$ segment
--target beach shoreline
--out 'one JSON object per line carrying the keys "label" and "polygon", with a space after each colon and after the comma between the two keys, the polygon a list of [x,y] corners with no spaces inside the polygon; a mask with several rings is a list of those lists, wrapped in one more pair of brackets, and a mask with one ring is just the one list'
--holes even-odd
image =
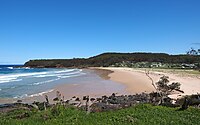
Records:
{"label": "beach shoreline", "polygon": [[37,93],[27,97],[21,98],[0,98],[0,104],[11,103],[13,103],[19,101],[19,100],[23,102],[24,103],[31,103],[35,101],[36,102],[41,102],[45,101],[45,95],[47,95],[49,99],[50,103],[56,103],[52,100],[56,97],[56,92],[58,91],[62,94],[62,98],[64,95],[64,100],[66,100],[70,99],[75,96],[76,97],[81,98],[84,96],[88,95],[95,98],[100,97],[104,95],[111,95],[112,93],[125,94],[129,94],[125,92],[125,85],[115,82],[111,81],[108,75],[113,72],[111,70],[99,69],[94,69],[88,68],[82,70],[89,70],[93,75],[89,77],[91,77],[90,81],[87,81],[84,83],[80,81],[81,82],[73,82],[69,84],[65,84],[65,83],[57,85],[53,88],[51,90],[47,90],[43,92]]}
{"label": "beach shoreline", "polygon": [[109,67],[103,68],[102,67],[99,69],[104,69],[113,71],[113,73],[109,74],[110,79],[112,80],[120,83],[126,85],[126,90],[130,93],[132,94],[145,92],[150,93],[148,92],[156,91],[152,84],[152,82],[146,74],[146,71],[150,72],[149,73],[149,75],[152,79],[154,83],[158,82],[161,76],[168,76],[169,78],[170,83],[174,82],[178,82],[181,84],[180,89],[180,90],[184,91],[184,93],[176,92],[169,95],[170,97],[175,99],[186,95],[190,95],[200,93],[200,74],[190,74],[182,72],[176,72],[176,70],[163,72],[163,71],[156,70],[144,68],[145,69],[138,69],[121,67],[117,68],[113,67]]}
{"label": "beach shoreline", "polygon": [[[199,75],[194,77],[186,74],[182,75],[176,73],[170,72],[160,72],[152,70],[146,69],[137,69],[121,67],[117,68],[113,67],[89,67],[91,68],[87,68],[92,71],[100,77],[105,80],[109,80],[114,81],[114,83],[109,85],[110,84],[104,85],[106,84],[98,84],[94,81],[84,84],[78,84],[74,83],[70,84],[65,84],[57,85],[57,86],[53,88],[53,90],[42,93],[36,94],[37,95],[33,97],[21,98],[14,99],[6,98],[0,99],[0,104],[7,103],[12,103],[17,101],[18,100],[22,100],[22,102],[29,103],[36,101],[45,101],[45,99],[44,95],[48,95],[49,99],[51,103],[55,103],[51,100],[56,97],[56,92],[58,91],[63,95],[65,100],[72,98],[74,96],[81,98],[84,96],[88,95],[91,97],[96,97],[94,98],[100,97],[104,95],[110,95],[113,93],[115,93],[123,95],[136,94],[143,93],[149,93],[155,91],[156,91],[152,84],[150,79],[146,76],[145,71],[145,70],[149,70],[149,74],[152,79],[153,79],[154,83],[158,81],[162,75],[170,76],[169,77],[170,82],[180,82],[181,84],[181,90],[185,91],[183,92],[185,93],[174,93],[169,97],[174,98],[178,98],[182,96],[187,95],[197,94],[200,90],[200,79]],[[116,87],[118,84],[119,91],[113,91],[112,87]],[[120,90],[120,89],[124,89],[125,90]]]}

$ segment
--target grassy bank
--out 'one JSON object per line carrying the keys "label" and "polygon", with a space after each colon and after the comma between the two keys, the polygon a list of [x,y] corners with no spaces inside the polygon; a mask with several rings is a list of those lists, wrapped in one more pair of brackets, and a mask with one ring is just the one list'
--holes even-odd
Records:
{"label": "grassy bank", "polygon": [[146,71],[144,70],[157,72],[166,73],[178,74],[183,75],[196,76],[200,76],[200,72],[198,70],[188,69],[173,69],[165,68],[167,69],[163,68],[132,68],[136,70],[141,70]]}
{"label": "grassy bank", "polygon": [[[143,105],[143,104],[137,106],[119,110],[115,111],[96,113],[92,113],[88,114],[85,112],[72,107],[64,108],[63,106],[59,106],[49,109],[45,111],[38,111],[34,110],[32,111],[28,111],[24,109],[14,111],[7,113],[1,114],[0,117],[0,124],[3,125],[59,125],[65,125],[67,124],[72,125],[70,124],[79,125],[95,125],[93,124],[100,125],[126,125],[130,124],[147,125],[160,125],[158,124],[167,125],[187,125],[191,124],[198,125],[200,124],[199,118],[200,120],[200,109],[190,108],[186,110],[182,111],[177,111],[177,108],[172,108],[160,106],[152,106],[148,104]],[[19,115],[19,114],[24,114],[20,116]]]}

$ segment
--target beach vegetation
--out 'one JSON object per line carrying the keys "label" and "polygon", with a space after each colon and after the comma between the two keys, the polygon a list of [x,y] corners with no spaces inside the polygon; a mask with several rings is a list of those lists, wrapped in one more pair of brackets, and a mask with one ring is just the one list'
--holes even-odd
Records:
{"label": "beach vegetation", "polygon": [[[161,106],[153,106],[149,104],[139,104],[139,105],[123,109],[113,111],[93,113],[87,114],[86,111],[79,110],[71,106],[55,105],[57,106],[49,108],[46,110],[39,111],[35,110],[28,110],[20,109],[16,110],[6,113],[0,113],[0,124],[3,125],[95,125],[93,124],[100,125],[133,125],[131,124],[140,125],[166,125],[170,124],[171,125],[199,125],[200,123],[199,118],[200,120],[200,109],[190,107],[186,110],[182,111],[179,111],[178,108],[173,108]],[[23,116],[24,117],[20,117],[20,115]]]}
{"label": "beach vegetation", "polygon": [[58,67],[56,68],[69,67],[83,68],[86,67],[106,67],[111,66],[120,67],[124,67],[149,68],[157,68],[161,67],[162,68],[189,68],[187,69],[195,68],[196,63],[200,63],[200,55],[190,55],[184,54],[186,55],[171,55],[163,53],[104,53],[102,54],[88,58],[84,58],[64,59],[60,59],[36,60],[31,60],[27,62],[26,62],[24,66],[33,67],[44,68],[53,68]]}
{"label": "beach vegetation", "polygon": [[193,48],[189,48],[191,49],[186,52],[188,56],[189,55],[200,55],[200,49],[196,49],[196,50]]}
{"label": "beach vegetation", "polygon": [[157,87],[157,89],[166,95],[168,95],[174,90],[180,90],[180,88],[181,84],[177,82],[172,82],[174,83],[169,84],[170,80],[169,82],[169,77],[167,76],[162,76],[158,82],[156,83]]}

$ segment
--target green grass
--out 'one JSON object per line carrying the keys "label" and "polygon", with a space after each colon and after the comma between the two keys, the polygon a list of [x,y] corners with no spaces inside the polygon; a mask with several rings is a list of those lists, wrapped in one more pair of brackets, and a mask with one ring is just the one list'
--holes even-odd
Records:
{"label": "green grass", "polygon": [[161,72],[168,73],[172,73],[185,75],[183,74],[188,75],[195,76],[193,75],[197,76],[200,76],[200,71],[191,69],[176,69],[162,68],[134,68],[132,69],[143,70],[145,71],[146,70],[159,72],[163,73]]}
{"label": "green grass", "polygon": [[[61,106],[55,107],[57,108],[52,108],[45,111],[29,111],[21,110],[10,112],[6,114],[1,114],[0,117],[0,125],[129,125],[133,124],[140,125],[192,125],[192,124],[196,125],[200,125],[200,109],[196,109],[191,107],[188,109],[184,111],[177,111],[177,108],[171,108],[159,106],[152,106],[148,104],[142,105],[142,104],[137,106],[119,110],[106,112],[96,113],[92,113],[88,114],[85,112],[71,107],[65,108]],[[17,120],[16,115],[26,112],[31,116],[23,119],[18,119]]]}

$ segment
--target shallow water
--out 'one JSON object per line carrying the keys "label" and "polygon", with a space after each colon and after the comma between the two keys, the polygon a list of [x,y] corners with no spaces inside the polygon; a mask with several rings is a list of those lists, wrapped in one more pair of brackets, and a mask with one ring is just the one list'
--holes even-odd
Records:
{"label": "shallow water", "polygon": [[36,96],[52,91],[57,86],[64,84],[75,84],[84,85],[82,89],[81,87],[80,93],[82,91],[87,91],[91,93],[104,92],[111,92],[109,91],[118,92],[123,91],[124,87],[123,85],[114,82],[110,80],[107,80],[103,79],[92,70],[73,69],[69,69],[43,68],[40,69],[36,68],[15,68],[12,66],[7,66],[2,67],[1,65],[0,74],[0,98],[19,98],[32,97]]}
{"label": "shallow water", "polygon": [[0,98],[17,98],[29,96],[36,93],[42,92],[46,90],[52,89],[56,84],[62,83],[63,80],[70,79],[70,78],[85,75],[85,73],[80,69],[57,69],[53,68],[49,69],[45,68],[38,69],[40,68],[16,68],[12,66],[1,66],[0,73]]}

